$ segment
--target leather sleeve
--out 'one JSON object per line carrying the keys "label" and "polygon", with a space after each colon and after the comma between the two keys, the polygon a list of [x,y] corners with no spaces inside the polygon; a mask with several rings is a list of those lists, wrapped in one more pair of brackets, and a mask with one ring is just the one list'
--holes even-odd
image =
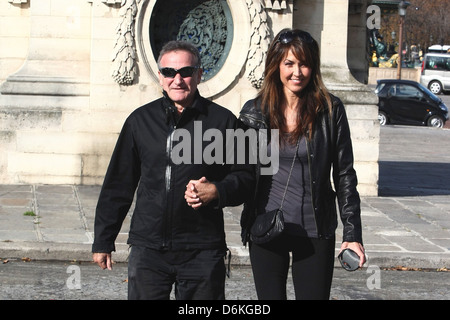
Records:
{"label": "leather sleeve", "polygon": [[338,99],[334,106],[331,129],[332,133],[332,144],[334,148],[333,157],[333,178],[337,195],[338,204],[341,220],[343,224],[343,241],[356,242],[362,243],[362,232],[360,212],[360,198],[357,189],[357,176],[353,165],[354,163],[352,144],[350,133],[350,129],[345,109],[341,101]]}

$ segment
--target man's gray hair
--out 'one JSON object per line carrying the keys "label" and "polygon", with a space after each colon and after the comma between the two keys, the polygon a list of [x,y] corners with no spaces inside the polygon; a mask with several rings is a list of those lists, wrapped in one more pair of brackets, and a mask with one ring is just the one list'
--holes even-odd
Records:
{"label": "man's gray hair", "polygon": [[182,51],[186,51],[192,54],[194,57],[196,61],[195,66],[200,67],[201,65],[201,57],[199,52],[197,48],[191,43],[186,41],[172,40],[165,44],[161,49],[157,63],[158,63],[158,68],[161,68],[160,62],[163,55],[170,52],[182,50]]}

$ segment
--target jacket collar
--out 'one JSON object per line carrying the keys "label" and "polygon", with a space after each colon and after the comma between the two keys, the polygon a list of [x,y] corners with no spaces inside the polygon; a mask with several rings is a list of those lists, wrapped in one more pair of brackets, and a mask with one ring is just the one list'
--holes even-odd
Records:
{"label": "jacket collar", "polygon": [[[186,119],[195,114],[201,113],[206,114],[207,110],[206,104],[204,102],[204,98],[202,98],[198,90],[197,90],[195,94],[194,100],[191,106],[184,109],[181,115],[186,115],[182,117]],[[181,117],[178,115],[177,110],[173,101],[169,97],[166,91],[163,89],[163,94],[162,103],[166,116],[166,123],[169,123],[171,118],[173,119],[176,124]]]}
{"label": "jacket collar", "polygon": [[264,115],[261,109],[261,103],[260,99],[253,99],[244,104],[244,105],[240,112],[239,119],[245,123],[246,125],[260,129],[263,128],[268,128],[270,120],[266,115]]}

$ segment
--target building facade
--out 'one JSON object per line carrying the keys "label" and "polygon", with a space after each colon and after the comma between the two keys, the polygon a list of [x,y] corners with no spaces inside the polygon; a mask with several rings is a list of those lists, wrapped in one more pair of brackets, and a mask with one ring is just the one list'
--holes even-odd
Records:
{"label": "building facade", "polygon": [[260,0],[75,0],[70,2],[55,0],[4,0],[0,5],[0,183],[11,184],[29,183],[46,184],[101,184],[119,132],[126,117],[136,108],[161,96],[161,89],[157,79],[157,53],[162,44],[169,39],[196,39],[203,56],[204,79],[198,88],[201,94],[228,108],[237,115],[243,104],[256,95],[263,79],[264,60],[268,45],[278,31],[286,27],[300,28],[310,32],[320,43],[323,75],[330,90],[344,101],[351,125],[360,194],[377,195],[379,128],[377,117],[377,97],[367,86],[367,34],[366,25],[368,0],[290,0],[284,1]]}

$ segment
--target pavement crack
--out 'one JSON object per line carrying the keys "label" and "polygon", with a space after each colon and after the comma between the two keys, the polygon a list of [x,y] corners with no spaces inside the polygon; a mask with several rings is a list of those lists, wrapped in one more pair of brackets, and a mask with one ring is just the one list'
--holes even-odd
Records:
{"label": "pavement crack", "polygon": [[38,202],[36,194],[36,187],[35,185],[31,185],[33,211],[34,211],[36,215],[34,219],[34,228],[37,238],[38,242],[44,242],[44,238],[40,227],[40,215]]}
{"label": "pavement crack", "polygon": [[93,238],[91,232],[89,232],[88,224],[87,220],[80,197],[78,192],[78,188],[76,186],[72,186],[75,197],[78,207],[79,210],[78,210],[83,226],[85,233],[91,243],[94,239]]}

